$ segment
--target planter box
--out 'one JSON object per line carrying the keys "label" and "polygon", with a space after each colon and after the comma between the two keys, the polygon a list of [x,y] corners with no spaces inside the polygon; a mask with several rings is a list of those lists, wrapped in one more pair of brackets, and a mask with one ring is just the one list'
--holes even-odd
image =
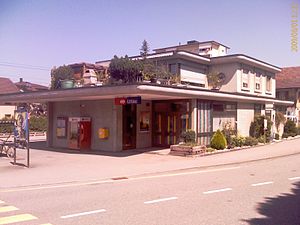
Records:
{"label": "planter box", "polygon": [[200,155],[206,152],[206,146],[197,146],[191,147],[193,146],[177,145],[171,145],[170,148],[170,153],[171,155],[186,156]]}
{"label": "planter box", "polygon": [[74,86],[74,81],[72,80],[65,80],[61,81],[61,88],[64,89],[73,88]]}

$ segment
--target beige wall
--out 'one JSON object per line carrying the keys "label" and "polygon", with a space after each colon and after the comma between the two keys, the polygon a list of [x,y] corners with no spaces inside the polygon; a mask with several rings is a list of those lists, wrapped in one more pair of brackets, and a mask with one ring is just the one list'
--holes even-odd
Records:
{"label": "beige wall", "polygon": [[[52,119],[53,123],[53,144],[52,142],[53,147],[58,147],[67,148],[68,146],[67,138],[56,138],[56,117],[91,117],[92,122],[92,126],[91,149],[93,150],[114,151],[118,151],[122,150],[122,106],[115,106],[112,99],[109,100],[85,101],[61,102],[53,103],[53,115]],[[109,129],[109,138],[106,140],[100,140],[98,137],[98,129],[105,127]]]}
{"label": "beige wall", "polygon": [[249,131],[250,125],[254,118],[254,104],[252,103],[237,103],[237,130],[239,135],[244,136],[249,136]]}
{"label": "beige wall", "polygon": [[12,118],[14,115],[15,106],[0,106],[0,119],[4,118],[6,114],[7,115],[11,115]]}
{"label": "beige wall", "polygon": [[225,75],[225,79],[221,88],[220,91],[231,92],[237,92],[237,84],[238,72],[239,64],[235,63],[230,63],[226,64],[212,65],[210,68],[210,72],[224,73]]}

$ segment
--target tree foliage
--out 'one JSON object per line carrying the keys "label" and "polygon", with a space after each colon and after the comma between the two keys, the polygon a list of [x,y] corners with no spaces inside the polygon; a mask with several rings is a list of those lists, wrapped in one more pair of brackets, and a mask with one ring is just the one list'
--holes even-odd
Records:
{"label": "tree foliage", "polygon": [[69,79],[73,79],[74,72],[72,68],[70,66],[64,65],[62,66],[57,67],[59,68],[54,67],[51,71],[51,89],[55,89],[59,88],[60,81],[63,80]]}
{"label": "tree foliage", "polygon": [[225,79],[225,75],[223,73],[215,72],[211,72],[207,74],[208,85],[212,87],[213,88],[220,88],[223,83],[224,79]]}
{"label": "tree foliage", "polygon": [[[267,117],[263,115],[259,115],[261,116],[255,116],[254,120],[255,121],[251,122],[250,129],[250,136],[257,138],[259,138],[265,134],[266,136],[266,141],[269,142],[270,140],[271,135],[271,131],[272,121]],[[266,131],[264,131],[264,119],[267,119],[267,127]]]}
{"label": "tree foliage", "polygon": [[150,51],[149,45],[147,41],[145,40],[144,40],[140,49],[140,55],[144,58],[146,58]]}
{"label": "tree foliage", "polygon": [[282,125],[285,121],[285,118],[283,113],[279,112],[276,112],[275,119],[275,125],[277,130],[278,130],[281,123]]}
{"label": "tree foliage", "polygon": [[108,71],[109,71],[110,75],[110,76],[113,80],[117,81],[121,80],[123,84],[124,83],[129,83],[136,82],[138,76],[140,76],[142,71],[142,63],[138,60],[134,60],[130,59],[127,55],[123,57],[120,58],[116,56],[111,60]]}
{"label": "tree foliage", "polygon": [[44,132],[47,131],[48,121],[46,116],[31,116],[29,122],[29,127],[30,131],[40,132]]}

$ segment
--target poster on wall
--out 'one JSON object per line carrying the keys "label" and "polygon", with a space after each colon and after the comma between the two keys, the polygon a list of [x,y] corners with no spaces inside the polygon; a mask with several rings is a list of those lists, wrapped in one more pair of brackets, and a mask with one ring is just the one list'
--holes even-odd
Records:
{"label": "poster on wall", "polygon": [[146,132],[150,131],[150,112],[141,112],[140,115],[140,131],[142,132]]}
{"label": "poster on wall", "polygon": [[67,133],[67,118],[63,117],[59,117],[58,116],[57,121],[56,136],[60,138],[65,138]]}
{"label": "poster on wall", "polygon": [[29,115],[26,109],[24,108],[20,108],[16,110],[15,110],[14,114],[15,122],[15,126],[14,135],[16,139],[22,142],[23,141],[28,141],[29,135],[29,124],[28,119],[29,121]]}

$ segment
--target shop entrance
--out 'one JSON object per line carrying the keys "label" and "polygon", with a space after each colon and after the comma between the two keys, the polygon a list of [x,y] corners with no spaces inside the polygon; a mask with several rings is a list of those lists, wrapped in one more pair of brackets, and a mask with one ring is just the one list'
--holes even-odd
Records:
{"label": "shop entrance", "polygon": [[173,144],[176,144],[180,142],[180,136],[182,132],[190,128],[190,113],[189,105],[190,105],[188,101],[161,101],[159,102],[154,102],[154,110],[153,115],[154,113],[153,134],[153,145],[161,147],[168,147]]}
{"label": "shop entrance", "polygon": [[123,150],[131,149],[135,149],[136,147],[136,104],[129,104],[127,105],[123,105]]}

